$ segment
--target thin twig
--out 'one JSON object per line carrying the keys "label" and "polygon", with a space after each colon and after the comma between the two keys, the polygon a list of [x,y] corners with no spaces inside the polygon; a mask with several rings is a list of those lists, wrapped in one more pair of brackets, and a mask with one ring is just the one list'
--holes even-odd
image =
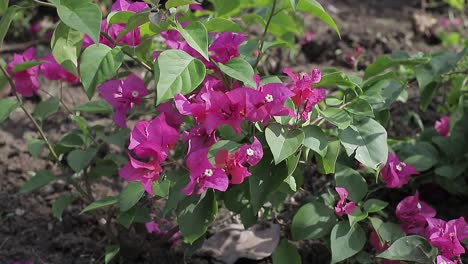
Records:
{"label": "thin twig", "polygon": [[256,68],[260,61],[262,56],[263,56],[263,52],[262,52],[264,45],[267,33],[268,33],[268,29],[270,25],[272,18],[275,14],[276,4],[277,6],[277,0],[273,0],[272,9],[269,16],[263,33],[260,40],[260,43],[258,51],[259,53],[256,61],[253,67],[254,68]]}
{"label": "thin twig", "polygon": [[53,147],[50,143],[47,137],[41,127],[37,122],[35,119],[24,106],[23,102],[21,98],[18,94],[16,88],[16,86],[11,77],[6,71],[3,66],[0,65],[0,69],[4,75],[7,79],[11,87],[16,98],[20,105],[20,107],[30,120],[38,131],[40,135],[46,144],[53,157],[59,162],[60,162],[59,158],[55,151]]}
{"label": "thin twig", "polygon": [[53,4],[46,2],[38,0],[31,0],[34,2],[40,5],[50,7],[56,8],[55,7]]}

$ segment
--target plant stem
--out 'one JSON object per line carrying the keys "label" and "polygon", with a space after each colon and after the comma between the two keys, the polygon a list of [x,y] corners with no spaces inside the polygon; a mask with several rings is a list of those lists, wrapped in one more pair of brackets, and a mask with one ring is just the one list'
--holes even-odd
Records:
{"label": "plant stem", "polygon": [[[122,48],[123,53],[130,57],[131,58],[143,67],[150,72],[153,72],[153,68],[148,65],[135,56],[131,54],[127,51],[123,49]],[[114,39],[112,39],[106,32],[102,32],[101,30],[100,34],[105,38],[114,45],[116,46],[117,44]]]}
{"label": "plant stem", "polygon": [[6,71],[3,66],[0,65],[0,69],[4,75],[7,79],[11,87],[16,98],[20,105],[20,107],[27,116],[28,118],[33,124],[38,131],[40,135],[43,139],[52,155],[59,162],[59,158],[55,151],[53,147],[50,143],[47,137],[41,127],[37,122],[34,117],[30,114],[24,106],[23,102],[21,98],[18,94],[16,90],[16,86],[11,77]]}
{"label": "plant stem", "polygon": [[40,5],[50,7],[56,8],[55,7],[53,4],[46,2],[38,0],[31,0],[34,2]]}
{"label": "plant stem", "polygon": [[277,0],[273,0],[272,8],[266,24],[265,27],[263,34],[261,37],[258,51],[259,53],[256,61],[253,67],[254,68],[256,68],[258,65],[261,59],[263,54],[262,49],[263,51],[264,44],[268,30],[269,27],[273,16],[275,15],[275,11],[277,3]]}

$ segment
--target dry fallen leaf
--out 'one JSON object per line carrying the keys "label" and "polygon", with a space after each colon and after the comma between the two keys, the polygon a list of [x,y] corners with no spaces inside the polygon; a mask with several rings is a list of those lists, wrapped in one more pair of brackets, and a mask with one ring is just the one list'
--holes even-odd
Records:
{"label": "dry fallen leaf", "polygon": [[280,239],[280,226],[272,223],[268,223],[266,224],[257,224],[246,230],[244,229],[243,225],[233,224],[215,234],[206,241],[205,242],[200,250],[201,254],[213,257],[227,264],[233,264],[240,258],[246,258],[255,260],[259,260],[270,256],[276,248]]}

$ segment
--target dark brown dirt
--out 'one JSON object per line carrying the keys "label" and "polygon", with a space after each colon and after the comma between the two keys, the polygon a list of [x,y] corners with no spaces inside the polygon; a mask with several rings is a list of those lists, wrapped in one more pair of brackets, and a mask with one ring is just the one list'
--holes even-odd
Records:
{"label": "dark brown dirt", "polygon": [[[1,125],[0,138],[0,264],[12,261],[32,261],[36,264],[49,263],[68,263],[73,264],[102,263],[104,248],[108,244],[104,227],[99,221],[104,215],[78,214],[85,204],[78,200],[64,214],[61,222],[52,216],[51,205],[56,198],[73,190],[65,181],[59,181],[31,194],[19,195],[18,190],[34,171],[45,169],[59,170],[46,161],[31,158],[27,150],[26,138],[29,136],[38,137],[33,127],[21,112],[15,111],[9,120]],[[432,35],[415,31],[413,16],[419,9],[420,1],[414,0],[347,0],[333,1],[322,1],[324,7],[329,10],[339,26],[342,34],[341,40],[326,26],[313,20],[305,21],[316,38],[302,47],[302,53],[297,59],[298,69],[309,69],[313,66],[334,66],[348,71],[353,69],[343,58],[353,53],[353,47],[359,45],[365,49],[364,59],[358,64],[358,69],[362,69],[379,55],[402,49],[412,52],[421,51],[433,51],[441,49],[437,39]],[[211,259],[198,257],[184,260],[181,253],[171,252],[169,246],[155,237],[146,235],[142,225],[128,231],[119,228],[120,234],[119,241],[123,242],[120,263],[217,263]],[[410,110],[421,114],[423,121],[429,123],[437,119],[436,112],[433,108],[423,114],[419,109],[416,99],[410,99],[410,104],[397,104],[392,110],[392,115],[396,117],[390,125],[390,136],[400,138],[415,134],[417,129],[416,123],[405,117]],[[304,263],[326,263],[330,257],[327,249],[318,242],[310,241],[300,243],[300,251]],[[61,113],[45,124],[45,130],[51,141],[57,141],[63,132],[74,128],[65,113]],[[304,192],[299,195],[299,199],[311,194],[317,195],[327,188],[329,179],[312,171],[305,176]],[[122,185],[113,186],[107,182],[102,182],[93,186],[99,197],[115,194]],[[78,87],[67,89],[66,101],[70,106],[86,99]],[[297,207],[297,202],[286,206],[287,210],[282,212],[281,219],[290,219]],[[240,259],[237,263],[271,263],[271,259],[258,262]],[[441,9],[430,13],[438,19]],[[462,203],[456,199],[449,202],[456,206]],[[95,122],[110,123],[108,119],[100,119]]]}

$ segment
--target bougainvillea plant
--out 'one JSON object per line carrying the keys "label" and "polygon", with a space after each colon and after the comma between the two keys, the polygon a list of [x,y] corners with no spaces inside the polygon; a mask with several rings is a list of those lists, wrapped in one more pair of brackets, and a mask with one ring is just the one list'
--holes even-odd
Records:
{"label": "bougainvillea plant", "polygon": [[[273,49],[283,49],[293,55],[297,52],[296,42],[310,37],[303,27],[304,14],[311,14],[326,23],[339,35],[338,26],[316,0],[211,0],[203,6],[193,0],[145,1],[116,0],[105,17],[97,5],[88,0],[34,0],[11,6],[3,0],[1,5],[0,40],[1,44],[16,13],[42,5],[56,9],[59,18],[50,41],[50,53],[40,54],[32,47],[0,64],[2,80],[11,86],[11,96],[0,100],[0,120],[4,121],[19,106],[38,130],[40,138],[31,140],[28,147],[36,159],[44,146],[48,151],[48,158],[62,173],[56,176],[50,171],[39,171],[21,187],[20,193],[27,193],[62,178],[74,187],[70,195],[57,198],[53,206],[53,214],[60,218],[64,209],[79,198],[87,204],[81,213],[91,213],[108,220],[106,227],[109,243],[105,258],[108,263],[120,250],[110,218],[127,228],[144,223],[147,231],[171,240],[174,246],[197,247],[203,243],[209,226],[215,219],[219,208],[223,206],[239,217],[245,229],[259,222],[272,220],[282,209],[283,202],[301,189],[307,171],[313,164],[321,174],[330,175],[333,184],[320,196],[306,198],[295,214],[275,253],[274,263],[280,254],[297,255],[294,241],[314,239],[323,241],[331,251],[332,263],[346,261],[364,263],[460,263],[460,256],[466,252],[461,242],[468,237],[468,227],[464,218],[439,219],[435,208],[419,198],[418,187],[432,181],[455,195],[468,195],[465,175],[468,171],[468,143],[467,52],[410,55],[404,52],[381,56],[362,73],[348,75],[334,68],[312,69],[300,72],[285,68],[271,75],[262,67]],[[416,85],[419,89],[421,108],[426,109],[442,85],[449,83],[451,88],[446,107],[439,121],[421,128],[416,137],[406,141],[389,139],[386,129],[392,121],[390,106],[397,101],[406,102],[408,87]],[[43,79],[82,86],[90,102],[71,107],[41,84]],[[66,111],[77,126],[56,142],[50,141],[42,129],[43,123],[58,111]],[[97,197],[92,186],[103,177],[128,183],[118,196]],[[376,191],[382,189],[407,194],[396,207],[381,199]],[[36,94],[44,89],[50,97],[38,104],[32,114],[24,107],[23,100]],[[113,120],[104,125],[94,125],[88,121],[92,114],[106,114]],[[151,211],[149,204],[162,199],[165,205],[160,211]],[[250,28],[261,29],[260,33],[248,33]]]}

